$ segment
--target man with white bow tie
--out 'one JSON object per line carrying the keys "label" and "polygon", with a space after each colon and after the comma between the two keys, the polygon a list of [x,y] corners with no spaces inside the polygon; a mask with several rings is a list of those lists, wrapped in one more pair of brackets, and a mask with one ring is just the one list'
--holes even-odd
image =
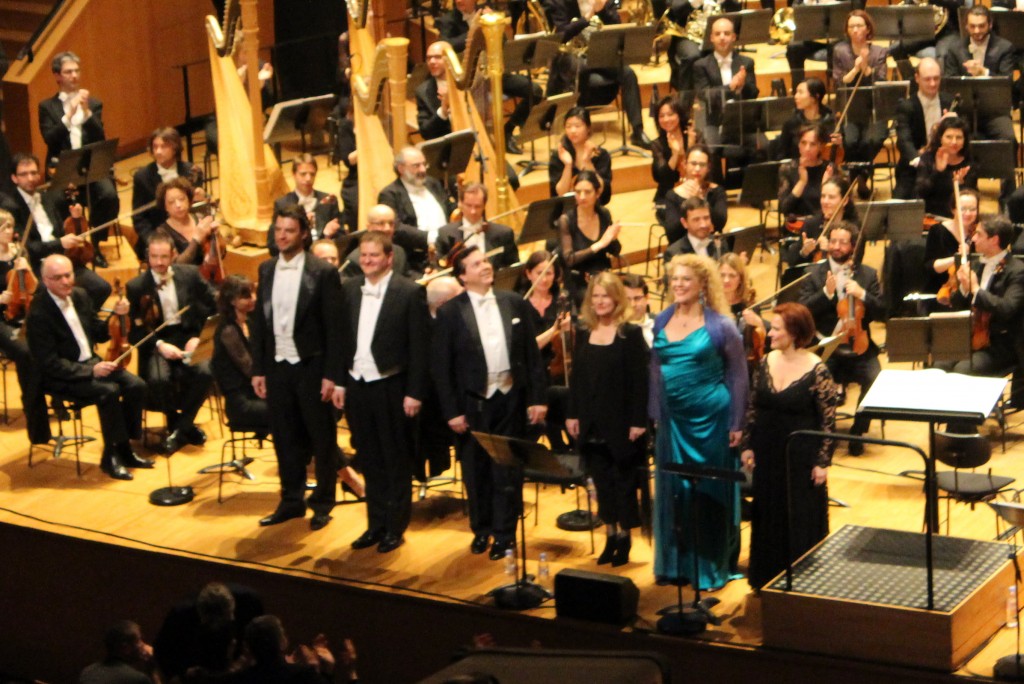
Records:
{"label": "man with white bow tie", "polygon": [[470,246],[476,246],[486,252],[501,246],[502,251],[489,259],[496,269],[511,266],[519,261],[519,254],[514,232],[511,227],[487,221],[484,216],[488,194],[486,186],[480,183],[469,183],[461,189],[459,205],[462,215],[460,220],[448,224],[440,229],[435,245],[435,250],[438,257],[450,259],[455,251]]}
{"label": "man with white bow tie", "polygon": [[471,435],[472,431],[518,437],[526,435],[526,423],[543,424],[546,414],[546,372],[541,359],[528,303],[520,295],[493,289],[494,270],[483,252],[476,246],[461,251],[453,259],[453,273],[467,289],[438,309],[432,344],[432,369],[444,417],[456,435],[456,446],[462,465],[469,502],[470,524],[474,537],[469,550],[476,555],[485,552],[493,535],[490,558],[498,561],[514,546],[516,523],[522,512],[523,468],[497,465]]}
{"label": "man with white bow tie", "polygon": [[337,409],[346,408],[353,446],[366,482],[367,530],[351,544],[357,550],[376,546],[379,553],[389,553],[404,543],[404,533],[410,521],[416,418],[429,388],[428,384],[429,318],[424,288],[392,271],[393,246],[389,236],[379,231],[369,231],[361,237],[359,245],[361,276],[348,279],[343,285],[342,358],[346,373],[343,382],[336,386],[333,399]]}

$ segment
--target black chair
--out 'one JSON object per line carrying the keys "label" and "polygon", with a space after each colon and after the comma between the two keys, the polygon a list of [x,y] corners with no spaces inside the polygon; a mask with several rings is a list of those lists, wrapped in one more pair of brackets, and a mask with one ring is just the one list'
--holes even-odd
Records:
{"label": "black chair", "polygon": [[[993,475],[990,468],[987,473],[962,472],[967,469],[973,470],[988,463],[991,457],[991,443],[981,434],[957,434],[945,432],[935,432],[933,457],[954,470],[936,472],[936,485],[941,497],[946,499],[947,505],[946,533],[949,534],[950,524],[949,519],[951,501],[955,501],[968,504],[973,511],[976,504],[993,500],[1015,482],[1013,477]],[[997,536],[999,531],[997,522]]]}
{"label": "black chair", "polygon": [[[72,399],[55,393],[46,393],[48,401],[57,420],[58,430],[57,436],[53,438],[52,455],[53,459],[60,459],[64,448],[70,446],[74,452],[77,476],[81,478],[81,470],[80,449],[81,445],[96,440],[95,437],[85,435],[82,417],[82,411],[89,406],[93,406],[96,402]],[[33,452],[37,449],[47,449],[48,445],[31,444],[29,449],[28,460],[29,469],[33,467]],[[64,427],[64,420],[71,420],[71,434],[65,434]]]}
{"label": "black chair", "polygon": [[[264,449],[264,442],[272,442],[269,426],[263,426],[236,424],[226,421],[230,437],[222,443],[220,463],[217,468],[218,478],[218,504],[223,502],[222,491],[225,472],[234,472],[247,479],[255,479],[248,472],[246,468],[254,459],[247,455],[246,445],[250,442],[255,442],[258,449]],[[231,459],[226,458],[229,447],[231,452]],[[239,444],[241,448],[241,459],[238,452]]]}

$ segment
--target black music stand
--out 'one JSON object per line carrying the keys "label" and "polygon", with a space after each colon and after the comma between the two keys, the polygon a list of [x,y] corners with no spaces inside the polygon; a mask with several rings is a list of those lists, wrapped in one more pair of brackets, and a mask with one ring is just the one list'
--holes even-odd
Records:
{"label": "black music stand", "polygon": [[493,284],[495,290],[514,291],[519,278],[525,266],[523,262],[519,262],[510,266],[499,269],[494,273]]}
{"label": "black music stand", "polygon": [[[557,475],[569,475],[551,451],[539,443],[516,438],[472,431],[472,435],[497,466],[521,469],[525,467]],[[518,511],[521,525],[521,555],[519,576],[513,583],[497,587],[487,594],[494,597],[497,607],[514,610],[525,610],[535,608],[552,596],[544,587],[533,581],[533,576],[527,574],[526,569],[527,554],[525,513],[522,509]]]}
{"label": "black music stand", "polygon": [[923,200],[884,200],[855,204],[859,215],[866,218],[863,229],[864,239],[872,241],[882,240],[916,242],[922,239],[922,226],[925,212]]}
{"label": "black music stand", "polygon": [[[91,185],[96,182],[110,178],[116,155],[119,139],[114,138],[85,145],[75,150],[66,150],[61,153],[53,173],[50,178],[50,186],[54,192],[70,187],[80,188],[84,186],[86,195],[86,206],[92,208],[91,195]],[[95,262],[90,265],[95,271]]]}
{"label": "black music stand", "polygon": [[716,105],[721,103],[721,115],[719,131],[719,138],[716,146],[723,149],[732,146],[738,146],[744,148],[748,146],[747,136],[752,135],[756,137],[760,132],[760,128],[764,119],[763,110],[765,106],[764,100],[758,99],[744,100],[740,99],[722,100],[726,95],[727,86],[714,89],[719,97],[709,97],[709,103],[714,101]]}
{"label": "black music stand", "polygon": [[793,6],[796,28],[793,37],[793,42],[811,42],[824,40],[830,43],[845,39],[845,30],[846,18],[852,9],[852,2],[840,2],[834,3],[810,5],[804,4]]}
{"label": "black music stand", "polygon": [[754,251],[759,247],[765,248],[766,233],[764,223],[751,226],[743,227],[732,230],[726,233],[721,234],[721,238],[726,242],[730,251],[738,254],[745,252],[748,259],[752,258]]}
{"label": "black music stand", "polygon": [[[698,634],[706,630],[708,624],[720,625],[722,620],[710,610],[720,602],[716,597],[701,600],[699,559],[698,552],[700,547],[699,540],[698,520],[699,510],[697,486],[699,480],[720,480],[739,484],[746,479],[742,471],[695,465],[670,463],[660,465],[661,470],[681,477],[689,483],[691,490],[689,511],[691,552],[693,563],[691,582],[694,590],[694,601],[689,605],[685,605],[682,596],[682,583],[677,581],[677,604],[657,611],[661,616],[657,622],[658,631],[665,634],[678,635],[689,635]],[[674,511],[676,520],[675,533],[679,546],[683,544],[683,533],[679,511]]]}
{"label": "black music stand", "polygon": [[[530,85],[527,97],[530,113],[536,104],[533,100],[533,71],[547,64],[559,51],[560,44],[555,36],[536,35],[515,39],[504,43],[504,73],[525,72]],[[535,143],[538,136],[527,139],[530,143],[530,159],[517,163],[525,168],[519,175],[524,175],[537,168],[544,168],[548,166],[547,162],[537,162]],[[529,117],[521,129],[520,141],[524,140],[523,136]],[[549,120],[548,131],[551,123]]]}
{"label": "black music stand", "polygon": [[526,244],[551,238],[558,219],[575,204],[575,195],[566,195],[534,201],[528,207],[526,216],[523,221],[523,225],[517,240],[517,244]]}
{"label": "black music stand", "polygon": [[[1020,646],[1021,628],[1019,614],[1020,610],[1018,601],[1017,611],[1018,615],[1016,631],[1016,649],[1014,654],[1000,657],[994,667],[994,676],[997,680],[1008,681],[1024,681],[1024,664],[1021,660],[1021,650]],[[990,507],[1005,521],[1012,526],[1000,539],[1004,539],[1008,534],[1012,539],[1018,530],[1024,528],[1024,504],[1017,502],[987,502]],[[1017,550],[1015,541],[1011,546],[1010,558],[1014,564],[1015,584],[1019,597],[1021,581],[1021,573],[1017,558]]]}
{"label": "black music stand", "polygon": [[[591,35],[587,52],[587,69],[612,69],[622,72],[629,64],[649,62],[651,47],[657,31],[654,25],[646,26],[620,25],[605,26]],[[621,146],[608,151],[613,156],[619,155],[626,156],[633,154],[645,158],[651,158],[651,154],[627,144],[627,125],[624,106],[619,106],[619,119],[622,141]],[[618,96],[622,97],[621,85]]]}
{"label": "black music stand", "polygon": [[175,487],[172,482],[171,469],[171,460],[172,453],[164,454],[167,465],[168,486],[156,489],[149,494],[149,502],[154,505],[164,507],[177,506],[191,502],[195,498],[195,493],[192,487],[188,485]]}
{"label": "black music stand", "polygon": [[265,144],[271,145],[279,164],[282,160],[281,152],[283,143],[300,139],[302,143],[302,151],[306,152],[305,132],[312,112],[317,109],[322,111],[325,121],[333,107],[336,97],[333,93],[318,96],[296,99],[275,104],[263,129],[263,139]]}
{"label": "black music stand", "polygon": [[428,174],[441,182],[446,189],[452,187],[458,175],[465,172],[473,154],[476,143],[476,133],[471,130],[455,131],[442,137],[423,142],[419,147],[428,165]]}
{"label": "black music stand", "polygon": [[[1024,49],[1024,14],[999,8],[993,7],[990,15],[993,22],[993,33],[1011,42],[1018,51]],[[961,19],[960,27],[962,35],[966,38],[966,21]],[[962,8],[965,14],[967,8]]]}
{"label": "black music stand", "polygon": [[532,107],[526,121],[521,128],[519,139],[531,143],[531,160],[522,160],[517,163],[525,168],[519,172],[519,178],[538,168],[548,167],[549,163],[536,161],[533,143],[543,137],[547,137],[550,145],[550,135],[558,122],[563,121],[567,112],[577,104],[578,98],[577,92],[558,94],[544,99]]}
{"label": "black music stand", "polygon": [[941,91],[955,95],[959,95],[961,99],[957,112],[958,116],[970,123],[972,131],[977,131],[979,121],[1001,116],[1006,116],[1012,106],[1012,86],[1010,77],[1001,76],[947,77],[942,78]]}
{"label": "black music stand", "polygon": [[929,6],[910,5],[891,5],[887,6],[872,6],[864,8],[873,20],[875,25],[875,38],[901,42],[902,43],[933,40],[935,35],[935,28],[933,8]]}
{"label": "black music stand", "polygon": [[709,15],[706,19],[702,52],[713,50],[713,46],[710,41],[712,24],[719,19],[727,18],[732,21],[736,35],[735,46],[741,46],[766,43],[773,14],[771,10],[743,10],[736,12],[730,12]]}

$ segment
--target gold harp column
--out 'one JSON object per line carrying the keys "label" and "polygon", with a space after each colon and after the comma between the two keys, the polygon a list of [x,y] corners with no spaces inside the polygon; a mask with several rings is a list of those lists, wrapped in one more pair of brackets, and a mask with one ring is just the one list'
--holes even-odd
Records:
{"label": "gold harp column", "polygon": [[244,38],[242,48],[245,52],[246,70],[248,85],[248,91],[252,120],[254,174],[256,183],[257,219],[262,223],[268,222],[272,217],[272,205],[269,176],[264,155],[262,99],[259,78],[259,34],[257,0],[241,0],[242,33]]}
{"label": "gold harp column", "polygon": [[502,12],[483,12],[479,19],[480,25],[485,39],[487,62],[486,69],[490,85],[495,157],[494,166],[497,208],[500,214],[510,210],[510,190],[507,175],[507,168],[505,156],[505,139],[502,82],[502,77],[504,72],[503,45],[505,26],[508,21]]}
{"label": "gold harp column", "polygon": [[395,153],[408,145],[408,132],[405,118],[406,110],[407,77],[406,70],[409,40],[405,38],[385,38],[384,43],[386,48],[388,61],[388,90],[391,110],[392,144]]}

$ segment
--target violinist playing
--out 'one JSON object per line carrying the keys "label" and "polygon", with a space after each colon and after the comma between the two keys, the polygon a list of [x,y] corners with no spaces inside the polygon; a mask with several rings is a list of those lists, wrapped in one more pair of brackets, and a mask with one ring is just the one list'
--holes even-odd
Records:
{"label": "violinist playing", "polygon": [[[975,251],[981,257],[978,262],[960,265],[957,272],[958,288],[952,293],[951,304],[954,310],[972,309],[975,322],[986,320],[987,344],[974,350],[970,359],[940,367],[959,373],[983,376],[1002,376],[1007,369],[1016,367],[1020,361],[1019,339],[1021,324],[1024,319],[1024,266],[1010,254],[1009,248],[1014,236],[1013,226],[1005,216],[986,215],[981,218],[972,238]],[[1017,390],[1018,378],[1014,377],[1013,390]],[[1012,391],[1010,396],[1017,397],[1016,391]]]}
{"label": "violinist playing", "polygon": [[[202,446],[207,437],[194,422],[212,384],[212,373],[208,362],[189,364],[189,357],[198,345],[200,332],[208,316],[216,312],[213,291],[194,266],[175,262],[174,238],[161,229],[157,229],[150,238],[147,248],[148,269],[127,283],[127,296],[130,306],[131,330],[128,340],[136,344],[162,324],[167,323],[156,335],[138,348],[138,367],[141,375],[148,385],[151,403],[166,414],[168,434],[162,446],[165,453],[170,455],[186,444]],[[187,306],[188,310],[182,314],[178,312]]]}
{"label": "violinist playing", "polygon": [[[45,444],[52,438],[45,399],[41,386],[41,378],[35,366],[25,339],[19,332],[32,295],[38,291],[38,282],[29,268],[27,259],[19,254],[18,246],[14,239],[14,220],[10,212],[0,208],[0,279],[8,286],[0,295],[0,309],[5,314],[0,322],[0,351],[7,358],[14,362],[22,397],[27,433],[32,444]],[[21,311],[14,317],[10,316],[16,305]],[[20,297],[21,302],[14,301]]]}
{"label": "violinist playing", "polygon": [[[859,354],[844,344],[827,360],[827,365],[837,383],[844,385],[852,382],[860,385],[862,399],[880,372],[879,349],[870,336],[870,323],[882,317],[885,307],[876,270],[854,260],[859,230],[854,224],[842,221],[833,224],[828,234],[828,259],[811,267],[801,289],[800,300],[812,313],[818,333],[823,337],[833,335],[841,323],[847,326],[847,332],[856,332],[858,337],[867,342],[866,350]],[[864,435],[870,426],[870,419],[857,415],[850,431],[850,435]],[[840,318],[839,307],[841,303],[847,305],[856,316],[851,322]],[[850,455],[863,454],[863,443],[851,442],[848,447]]]}
{"label": "violinist playing", "polygon": [[[927,278],[927,292],[941,294],[937,301],[942,307],[935,307],[940,310],[951,305],[950,296],[955,288],[956,274],[960,260],[958,256],[961,251],[960,232],[954,219],[948,219],[931,226],[928,232],[925,250],[924,267]],[[972,188],[960,188],[959,199],[961,222],[963,238],[969,245],[969,251],[973,251],[973,235],[977,226],[980,199],[978,191]],[[950,201],[950,210],[955,216],[957,203],[953,197]],[[942,288],[949,283],[952,287]]]}
{"label": "violinist playing", "polygon": [[215,217],[208,215],[201,218],[191,212],[195,191],[191,183],[182,176],[158,185],[156,202],[165,208],[168,219],[156,229],[161,230],[172,239],[176,255],[174,264],[189,264],[195,266],[203,264],[209,240],[218,226]]}
{"label": "violinist playing", "polygon": [[[858,220],[856,206],[848,198],[849,182],[839,174],[822,183],[820,192],[819,211],[804,220],[797,235],[786,240],[787,244],[781,249],[781,257],[788,267],[794,267],[820,260],[827,249],[828,240],[822,233],[827,224],[842,220],[853,222]],[[784,273],[782,281],[783,286],[789,282]]]}

